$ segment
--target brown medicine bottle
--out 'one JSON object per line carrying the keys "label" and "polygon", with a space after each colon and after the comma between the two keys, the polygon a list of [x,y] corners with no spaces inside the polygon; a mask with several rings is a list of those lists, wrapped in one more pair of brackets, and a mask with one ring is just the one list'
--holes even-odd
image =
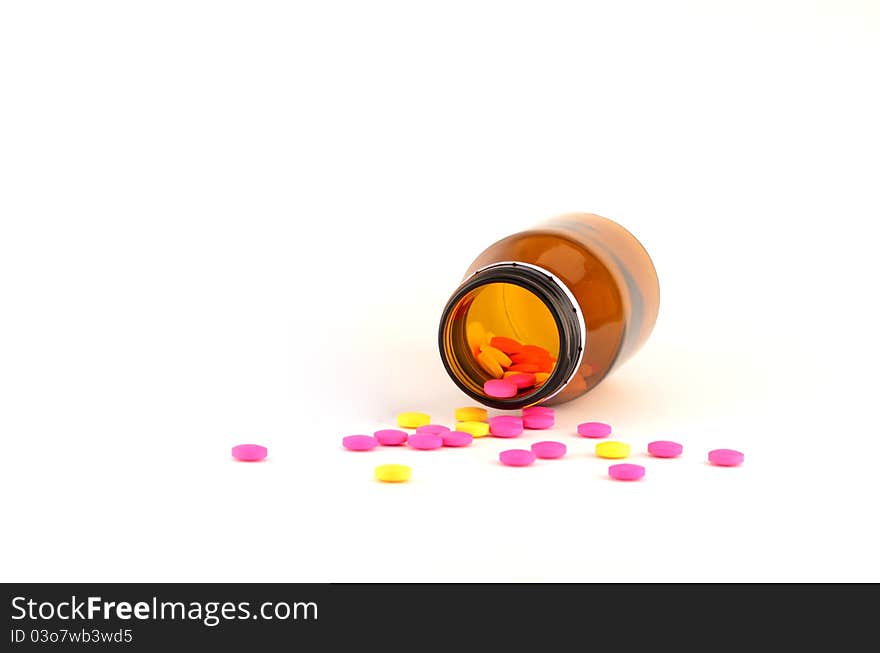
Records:
{"label": "brown medicine bottle", "polygon": [[[555,217],[530,230],[516,233],[496,242],[477,257],[445,307],[440,321],[439,342],[442,361],[453,380],[466,394],[486,405],[501,409],[515,409],[531,405],[561,403],[585,394],[641,347],[654,327],[659,309],[659,288],[656,270],[647,252],[631,233],[611,220],[592,214],[576,213]],[[509,378],[519,386],[516,395],[506,398],[490,397],[484,390],[484,383],[493,378]]]}

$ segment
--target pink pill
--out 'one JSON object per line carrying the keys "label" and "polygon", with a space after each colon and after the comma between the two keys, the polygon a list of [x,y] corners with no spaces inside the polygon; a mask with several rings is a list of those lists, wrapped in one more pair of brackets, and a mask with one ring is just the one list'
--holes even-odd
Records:
{"label": "pink pill", "polygon": [[538,430],[552,428],[554,425],[555,419],[553,414],[543,413],[523,415],[523,424],[526,429]]}
{"label": "pink pill", "polygon": [[408,438],[407,443],[409,447],[421,450],[428,450],[437,449],[443,446],[443,439],[440,434],[430,433],[416,433]]}
{"label": "pink pill", "polygon": [[577,430],[578,434],[584,437],[591,438],[603,438],[608,436],[612,431],[611,425],[599,422],[586,422],[578,425]]}
{"label": "pink pill", "polygon": [[458,447],[469,446],[473,440],[473,436],[469,433],[458,431],[446,431],[439,434],[441,437],[443,446],[450,447]]}
{"label": "pink pill", "polygon": [[521,423],[522,417],[515,415],[511,415],[506,414],[502,415],[492,416],[489,420],[490,424],[493,420],[498,421],[511,421]]}
{"label": "pink pill", "polygon": [[708,459],[711,464],[719,466],[737,466],[743,463],[744,459],[744,453],[730,449],[717,449],[709,452]]}
{"label": "pink pill", "polygon": [[232,456],[239,461],[252,462],[261,461],[267,457],[267,448],[263,446],[255,444],[242,444],[233,447],[231,451]]}
{"label": "pink pill", "polygon": [[518,389],[516,385],[508,380],[500,379],[490,379],[484,383],[483,387],[484,391],[488,396],[498,398],[508,398],[516,396]]}
{"label": "pink pill", "polygon": [[530,406],[522,409],[522,415],[525,416],[535,414],[547,414],[554,415],[554,409],[545,406],[538,405],[534,406]]}
{"label": "pink pill", "polygon": [[565,455],[567,451],[566,445],[560,442],[552,441],[544,441],[531,444],[531,449],[535,454],[537,458],[546,459],[552,459],[559,458]]}
{"label": "pink pill", "polygon": [[373,435],[379,444],[386,446],[397,446],[405,444],[408,436],[405,431],[394,429],[384,429],[376,431]]}
{"label": "pink pill", "polygon": [[343,438],[342,441],[343,446],[348,449],[354,451],[366,451],[377,447],[378,441],[375,437],[367,435],[351,435]]}
{"label": "pink pill", "polygon": [[520,436],[523,432],[523,424],[522,420],[518,418],[500,417],[494,417],[489,419],[489,430],[490,434],[496,437],[501,437],[506,438]]}
{"label": "pink pill", "polygon": [[679,443],[672,441],[653,441],[648,444],[647,449],[649,454],[655,457],[664,458],[674,458],[680,456],[683,450],[683,446]]}
{"label": "pink pill", "polygon": [[440,434],[447,431],[451,430],[447,427],[442,425],[432,424],[421,426],[416,428],[416,433],[429,433]]}
{"label": "pink pill", "polygon": [[645,474],[645,468],[639,465],[626,463],[611,465],[608,469],[609,476],[613,479],[624,481],[634,481],[643,478]]}
{"label": "pink pill", "polygon": [[527,466],[532,464],[536,460],[536,455],[533,451],[518,449],[502,451],[499,455],[499,459],[502,464],[509,466]]}

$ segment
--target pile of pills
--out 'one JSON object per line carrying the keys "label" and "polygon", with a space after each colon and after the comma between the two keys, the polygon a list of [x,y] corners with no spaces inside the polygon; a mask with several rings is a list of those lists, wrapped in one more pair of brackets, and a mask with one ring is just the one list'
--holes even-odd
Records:
{"label": "pile of pills", "polygon": [[[526,430],[545,430],[555,426],[555,411],[550,407],[536,406],[524,408],[519,415],[503,415],[489,416],[485,408],[469,406],[455,409],[455,428],[433,423],[429,415],[421,412],[403,412],[396,417],[399,428],[388,428],[375,431],[372,435],[360,434],[348,435],[342,438],[342,446],[350,451],[367,452],[380,447],[405,447],[419,451],[467,447],[476,439],[488,436],[505,439],[521,437]],[[534,442],[529,448],[512,448],[499,452],[498,459],[501,465],[512,467],[525,467],[533,465],[537,460],[553,460],[565,457],[569,451],[565,443],[551,440]],[[605,423],[592,421],[578,424],[575,431],[580,437],[602,440],[594,445],[595,458],[621,460],[630,457],[632,450],[629,444],[621,441],[606,439],[612,432],[612,427]],[[412,471],[409,466],[400,464],[382,464],[375,467],[374,476],[378,482],[401,483],[411,480]],[[646,468],[642,465],[622,461],[608,466],[608,477],[618,481],[638,481],[646,476]],[[684,445],[670,440],[656,440],[647,444],[647,456],[660,459],[671,459],[681,457]],[[744,463],[744,453],[731,449],[715,449],[708,452],[707,460],[712,466],[735,467]],[[264,460],[268,454],[267,448],[257,444],[241,444],[232,448],[233,459],[245,462],[256,462]]]}
{"label": "pile of pills", "polygon": [[491,378],[484,382],[483,389],[487,396],[498,398],[512,398],[521,393],[529,392],[546,382],[555,367],[556,359],[546,348],[532,344],[524,344],[513,338],[484,333],[481,328],[479,334],[470,333],[474,356],[480,366]]}
{"label": "pile of pills", "polygon": [[[371,435],[348,435],[341,440],[344,448],[354,451],[369,451],[379,446],[406,446],[415,450],[433,450],[448,447],[468,447],[474,439],[488,436],[505,439],[518,437],[528,430],[543,430],[555,427],[555,411],[546,406],[533,406],[522,409],[520,416],[509,414],[490,416],[485,408],[469,406],[455,409],[455,430],[444,425],[431,423],[429,414],[418,412],[404,412],[397,416],[398,429],[381,429]],[[533,465],[537,460],[551,460],[566,457],[568,449],[564,443],[550,440],[533,443],[530,448],[512,448],[501,451],[497,458],[501,465],[512,467],[525,467]],[[599,439],[594,448],[595,458],[621,460],[631,457],[632,447],[626,442],[607,439],[612,433],[612,427],[604,422],[591,421],[577,424],[576,435],[590,439]],[[645,477],[646,471],[644,465],[622,462],[608,466],[608,477],[620,481],[638,481]],[[650,457],[664,459],[677,458],[683,454],[683,445],[666,439],[649,442],[646,452]],[[407,465],[385,464],[376,467],[374,475],[377,480],[385,482],[402,482],[411,479],[411,470]],[[744,457],[742,453],[731,449],[716,449],[709,452],[708,460],[711,465],[730,467],[742,464]],[[402,429],[412,429],[415,433],[409,434]]]}

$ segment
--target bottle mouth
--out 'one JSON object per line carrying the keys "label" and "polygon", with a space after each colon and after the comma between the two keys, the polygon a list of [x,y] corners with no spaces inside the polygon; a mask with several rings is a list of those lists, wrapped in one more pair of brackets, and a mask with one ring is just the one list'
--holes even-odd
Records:
{"label": "bottle mouth", "polygon": [[[439,343],[441,358],[450,376],[462,391],[482,404],[499,409],[517,409],[549,400],[563,389],[575,374],[582,360],[585,348],[586,331],[583,316],[572,294],[562,282],[544,268],[521,262],[500,262],[480,269],[463,282],[446,304],[440,320]],[[503,380],[509,383],[495,384],[491,395],[485,386],[486,381]],[[517,387],[514,395],[509,394],[511,384]]]}

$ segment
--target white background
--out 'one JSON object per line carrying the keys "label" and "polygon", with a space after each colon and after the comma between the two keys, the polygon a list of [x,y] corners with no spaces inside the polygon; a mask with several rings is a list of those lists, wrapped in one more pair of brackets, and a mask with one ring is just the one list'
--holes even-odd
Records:
{"label": "white background", "polygon": [[[877,424],[877,221],[880,216],[880,8],[871,2],[368,2],[6,2],[0,14],[0,580],[484,581],[489,580],[880,581],[877,511],[880,434]],[[466,450],[345,452],[340,437],[392,425],[396,412],[420,409],[449,424],[455,406],[471,404],[444,375],[434,338],[440,310],[474,256],[496,239],[566,211],[595,211],[627,226],[651,252],[661,277],[662,307],[656,330],[643,351],[588,396],[558,409],[558,429],[522,437],[521,444],[552,437],[569,444],[570,456],[522,470],[494,463],[509,441],[485,439]],[[675,438],[687,447],[680,461],[648,460],[644,482],[613,483],[574,426],[590,418],[606,421],[639,452],[650,439]],[[391,486],[372,481],[373,465],[397,461],[413,465],[413,482]],[[738,470],[709,467],[704,453],[715,446],[742,449],[747,462]],[[231,462],[229,448],[242,441],[266,444],[271,460],[251,465]]]}

